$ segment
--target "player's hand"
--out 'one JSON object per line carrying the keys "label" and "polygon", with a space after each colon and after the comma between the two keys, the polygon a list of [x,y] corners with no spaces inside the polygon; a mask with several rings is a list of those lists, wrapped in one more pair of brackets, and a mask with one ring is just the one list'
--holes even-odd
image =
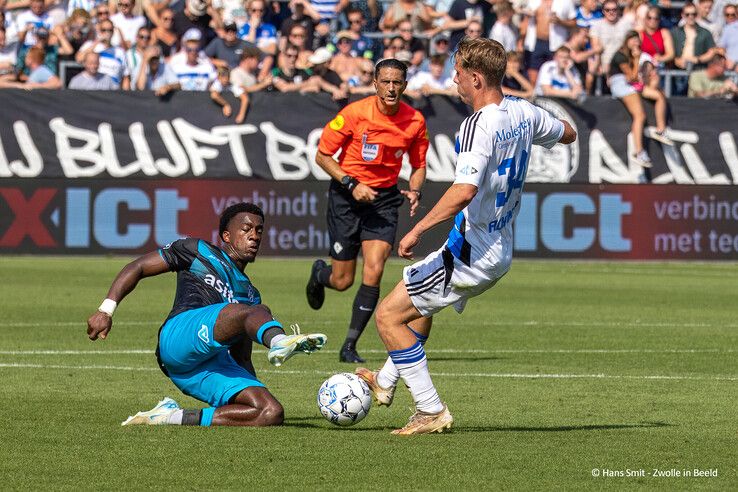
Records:
{"label": "player's hand", "polygon": [[360,183],[352,190],[352,195],[357,201],[362,202],[372,202],[377,196],[377,192],[370,187],[361,183]]}
{"label": "player's hand", "polygon": [[105,339],[112,326],[112,317],[105,313],[98,311],[88,318],[87,325],[88,323],[87,333],[90,340],[97,340],[98,338]]}
{"label": "player's hand", "polygon": [[415,191],[405,190],[401,190],[401,193],[409,200],[410,206],[410,217],[414,216],[417,210],[419,203],[419,197],[418,199],[419,194]]}
{"label": "player's hand", "polygon": [[411,231],[402,238],[399,244],[398,251],[398,255],[403,258],[408,259],[413,259],[414,255],[412,249],[418,244],[421,236]]}

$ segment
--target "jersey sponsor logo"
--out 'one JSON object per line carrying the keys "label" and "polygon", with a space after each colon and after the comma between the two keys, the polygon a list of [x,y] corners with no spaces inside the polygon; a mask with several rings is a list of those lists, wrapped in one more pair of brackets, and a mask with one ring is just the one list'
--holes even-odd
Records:
{"label": "jersey sponsor logo", "polygon": [[345,120],[343,116],[339,114],[329,123],[329,128],[330,128],[335,131],[339,131],[343,128],[345,124]]}
{"label": "jersey sponsor logo", "polygon": [[375,160],[379,153],[379,144],[372,144],[367,142],[367,135],[363,133],[362,140],[362,150],[361,154],[364,161],[370,161]]}
{"label": "jersey sponsor logo", "polygon": [[234,298],[234,292],[227,283],[223,283],[220,279],[217,279],[213,274],[207,274],[204,278],[204,282],[208,285],[212,287],[219,293],[220,293],[225,300],[230,303],[238,303]]}
{"label": "jersey sponsor logo", "polygon": [[532,126],[529,118],[519,123],[518,127],[511,127],[507,129],[503,129],[495,131],[495,144],[499,143],[520,138],[527,133],[531,132]]}
{"label": "jersey sponsor logo", "polygon": [[198,332],[198,336],[203,342],[208,343],[210,342],[209,335],[209,330],[208,326],[203,324]]}

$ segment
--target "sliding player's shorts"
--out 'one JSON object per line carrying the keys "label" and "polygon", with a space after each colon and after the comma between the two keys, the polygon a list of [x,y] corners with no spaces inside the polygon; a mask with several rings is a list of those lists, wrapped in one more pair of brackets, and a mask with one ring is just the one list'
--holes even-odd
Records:
{"label": "sliding player's shorts", "polygon": [[229,353],[229,345],[221,344],[214,339],[213,331],[219,313],[228,303],[222,303],[185,311],[166,321],[160,332],[158,352],[160,364],[175,385],[184,393],[216,407],[225,405],[245,388],[265,386],[256,377],[236,362]]}

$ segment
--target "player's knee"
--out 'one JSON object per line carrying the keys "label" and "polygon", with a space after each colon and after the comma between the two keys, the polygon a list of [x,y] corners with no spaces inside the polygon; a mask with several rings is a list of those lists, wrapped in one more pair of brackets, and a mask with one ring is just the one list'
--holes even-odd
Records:
{"label": "player's knee", "polygon": [[260,420],[263,426],[275,426],[282,425],[284,421],[284,410],[281,404],[277,402],[273,402],[266,406],[261,409],[260,416]]}
{"label": "player's knee", "polygon": [[354,281],[353,276],[349,275],[334,275],[331,279],[331,283],[334,288],[339,291],[344,291],[351,287]]}
{"label": "player's knee", "polygon": [[363,272],[363,283],[367,285],[376,286],[380,284],[383,273],[383,264],[379,264],[377,265],[365,265]]}

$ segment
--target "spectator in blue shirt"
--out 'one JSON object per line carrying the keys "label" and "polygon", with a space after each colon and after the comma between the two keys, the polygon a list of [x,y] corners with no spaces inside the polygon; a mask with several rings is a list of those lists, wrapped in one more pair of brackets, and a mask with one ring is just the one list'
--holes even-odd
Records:
{"label": "spectator in blue shirt", "polygon": [[272,55],[276,54],[277,42],[277,32],[275,26],[264,21],[265,5],[264,0],[250,0],[247,5],[248,22],[242,26],[238,33],[238,37],[257,46],[265,53]]}

